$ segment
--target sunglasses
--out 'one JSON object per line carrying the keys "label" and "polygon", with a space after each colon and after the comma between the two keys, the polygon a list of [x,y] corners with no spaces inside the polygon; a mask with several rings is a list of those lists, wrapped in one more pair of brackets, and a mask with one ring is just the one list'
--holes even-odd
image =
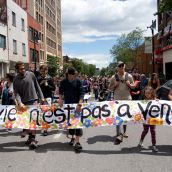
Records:
{"label": "sunglasses", "polygon": [[121,64],[118,66],[119,68],[124,67],[124,64]]}

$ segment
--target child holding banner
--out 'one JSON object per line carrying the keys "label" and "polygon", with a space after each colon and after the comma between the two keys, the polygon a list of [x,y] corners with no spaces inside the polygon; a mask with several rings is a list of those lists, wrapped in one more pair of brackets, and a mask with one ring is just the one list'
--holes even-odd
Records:
{"label": "child holding banner", "polygon": [[[152,151],[154,152],[158,152],[158,150],[156,146],[156,134],[155,130],[156,126],[155,125],[143,124],[143,130],[141,136],[140,142],[138,146],[140,150],[141,149],[144,148],[143,143],[144,139],[147,134],[149,130],[150,127],[151,136],[152,144]],[[155,90],[152,87],[148,86],[146,87],[145,88],[143,94],[143,98],[146,100],[154,100],[156,96],[155,94]]]}

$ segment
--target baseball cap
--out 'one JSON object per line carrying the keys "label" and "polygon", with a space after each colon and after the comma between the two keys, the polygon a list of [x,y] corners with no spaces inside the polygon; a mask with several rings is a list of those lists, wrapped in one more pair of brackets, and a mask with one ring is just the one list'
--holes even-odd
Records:
{"label": "baseball cap", "polygon": [[76,72],[75,68],[71,67],[70,66],[67,70],[67,73],[73,75],[77,74],[76,73]]}
{"label": "baseball cap", "polygon": [[117,65],[119,68],[120,65],[124,65],[125,63],[121,61],[118,61]]}

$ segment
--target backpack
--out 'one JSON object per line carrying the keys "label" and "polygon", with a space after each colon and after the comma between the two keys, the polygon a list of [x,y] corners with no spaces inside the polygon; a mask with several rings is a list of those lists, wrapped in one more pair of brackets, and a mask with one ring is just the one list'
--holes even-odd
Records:
{"label": "backpack", "polygon": [[[125,74],[125,80],[126,82],[129,78],[129,73],[127,71]],[[115,77],[116,82],[117,81],[120,81],[119,76],[116,72]]]}

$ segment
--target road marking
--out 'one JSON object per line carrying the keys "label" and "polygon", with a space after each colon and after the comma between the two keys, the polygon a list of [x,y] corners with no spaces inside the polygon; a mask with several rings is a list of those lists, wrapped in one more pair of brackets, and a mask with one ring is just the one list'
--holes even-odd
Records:
{"label": "road marking", "polygon": [[53,138],[54,139],[59,139],[61,137],[62,133],[60,133],[56,134]]}

